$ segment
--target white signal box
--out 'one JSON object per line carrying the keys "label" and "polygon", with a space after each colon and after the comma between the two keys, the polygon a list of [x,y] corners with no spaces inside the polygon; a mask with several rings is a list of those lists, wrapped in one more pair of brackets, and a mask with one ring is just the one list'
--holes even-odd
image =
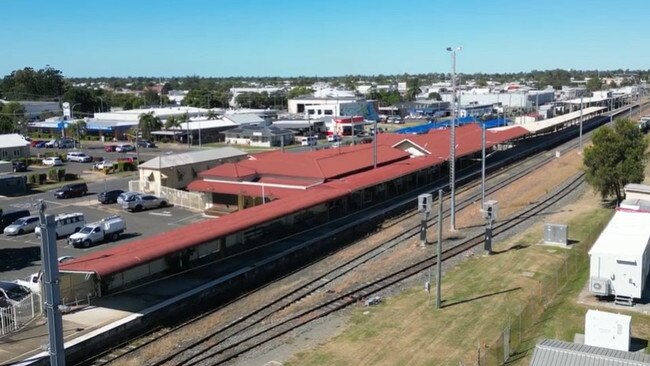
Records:
{"label": "white signal box", "polygon": [[431,213],[432,207],[433,198],[432,194],[422,194],[418,196],[418,211],[422,213]]}
{"label": "white signal box", "polygon": [[496,220],[497,218],[498,206],[498,201],[492,200],[487,200],[489,201],[485,201],[482,209],[481,212],[483,214],[483,218],[488,219]]}

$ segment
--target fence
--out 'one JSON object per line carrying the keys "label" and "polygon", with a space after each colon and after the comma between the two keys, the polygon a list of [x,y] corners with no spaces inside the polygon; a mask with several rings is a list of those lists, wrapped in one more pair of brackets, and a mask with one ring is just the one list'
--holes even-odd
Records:
{"label": "fence", "polygon": [[19,329],[41,313],[42,309],[42,304],[40,294],[33,293],[23,299],[17,304],[8,306],[4,308],[0,308],[0,336],[10,333]]}
{"label": "fence", "polygon": [[160,187],[159,192],[156,191],[156,187],[148,182],[142,182],[138,180],[129,181],[129,190],[135,192],[140,192],[144,193],[157,194],[166,198],[169,203],[173,205],[190,209],[202,211],[206,209],[206,202],[204,194],[195,192],[191,192],[165,187]]}
{"label": "fence", "polygon": [[587,251],[607,224],[602,223],[588,234],[583,242],[572,249],[566,251],[566,257],[555,273],[539,281],[536,288],[531,291],[531,295],[526,302],[516,313],[509,317],[507,322],[501,330],[498,336],[490,342],[482,342],[477,345],[476,355],[471,363],[480,366],[505,365],[514,354],[520,354],[526,343],[531,341],[530,336],[540,317],[547,308],[553,301],[558,292],[570,281],[576,279],[576,275],[586,267],[589,263]]}

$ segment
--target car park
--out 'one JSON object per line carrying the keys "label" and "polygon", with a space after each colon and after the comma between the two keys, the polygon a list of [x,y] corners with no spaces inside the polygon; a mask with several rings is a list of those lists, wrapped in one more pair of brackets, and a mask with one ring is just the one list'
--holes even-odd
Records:
{"label": "car park", "polygon": [[44,165],[57,166],[62,166],[63,164],[62,160],[58,157],[47,157],[42,160],[42,164]]}
{"label": "car park", "polygon": [[121,216],[115,215],[87,225],[83,227],[80,231],[73,234],[68,238],[68,244],[74,247],[79,247],[88,248],[91,244],[95,244],[107,240],[114,241],[118,240],[120,235],[126,230],[126,222]]}
{"label": "car park", "polygon": [[162,207],[166,207],[167,203],[166,199],[152,195],[135,195],[131,201],[126,201],[122,204],[122,208],[129,211],[141,211],[147,209]]}
{"label": "car park", "polygon": [[39,216],[28,216],[24,217],[18,219],[11,224],[5,227],[3,231],[5,235],[21,235],[29,232],[33,232],[39,224]]}
{"label": "car park", "polygon": [[117,203],[118,198],[121,194],[125,193],[121,190],[109,190],[111,191],[106,191],[100,192],[97,196],[98,201],[103,204]]}
{"label": "car park", "polygon": [[14,161],[12,162],[13,172],[26,172],[27,170],[27,166],[24,162],[20,161]]}
{"label": "car park", "polygon": [[16,283],[4,281],[0,281],[0,307],[5,308],[10,306],[17,305],[25,298],[31,294],[31,291],[26,287]]}
{"label": "car park", "polygon": [[[86,224],[85,217],[83,213],[72,213],[68,214],[61,214],[55,216],[56,229],[56,237],[58,238],[67,236],[71,234],[79,231]],[[40,237],[41,233],[40,227],[36,226],[35,233],[37,237]]]}
{"label": "car park", "polygon": [[139,140],[137,141],[137,145],[138,147],[149,148],[154,148],[156,147],[155,143],[152,142],[147,140]]}
{"label": "car park", "polygon": [[19,209],[21,210],[16,210],[4,212],[0,209],[0,229],[4,230],[7,227],[13,223],[17,220],[24,217],[30,216],[30,212],[25,209]]}
{"label": "car park", "polygon": [[72,151],[67,153],[66,159],[69,161],[74,162],[79,162],[83,163],[88,162],[92,162],[92,157],[82,152]]}
{"label": "car park", "polygon": [[63,198],[80,197],[86,195],[88,191],[87,183],[75,183],[73,184],[69,184],[62,187],[54,192],[55,198]]}
{"label": "car park", "polygon": [[128,152],[136,150],[134,149],[136,148],[132,145],[128,144],[123,144],[116,146],[115,151],[118,152]]}

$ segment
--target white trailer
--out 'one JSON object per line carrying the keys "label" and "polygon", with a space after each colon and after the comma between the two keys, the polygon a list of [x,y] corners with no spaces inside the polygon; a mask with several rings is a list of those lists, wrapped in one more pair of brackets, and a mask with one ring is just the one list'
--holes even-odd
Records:
{"label": "white trailer", "polygon": [[649,247],[650,233],[650,212],[619,208],[599,237],[589,252],[590,258],[590,272],[589,289],[592,294],[603,296],[615,295],[617,304],[632,305],[632,299],[640,299],[646,286],[646,281],[650,268],[650,251]]}

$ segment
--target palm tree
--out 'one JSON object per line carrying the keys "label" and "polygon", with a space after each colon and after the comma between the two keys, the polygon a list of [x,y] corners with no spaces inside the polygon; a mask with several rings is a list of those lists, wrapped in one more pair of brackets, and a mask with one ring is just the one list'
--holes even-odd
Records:
{"label": "palm tree", "polygon": [[175,116],[171,116],[165,121],[164,125],[164,129],[167,130],[171,129],[178,128],[181,126],[181,121],[177,118]]}
{"label": "palm tree", "polygon": [[80,140],[80,137],[85,135],[87,131],[87,124],[83,119],[79,119],[70,124],[69,126],[73,134],[76,138],[76,140]]}
{"label": "palm tree", "polygon": [[187,112],[185,113],[179,117],[179,123],[185,123],[186,125],[186,134],[188,146],[190,145],[190,139],[189,124],[190,118]]}
{"label": "palm tree", "polygon": [[212,109],[208,110],[207,115],[206,115],[208,120],[214,120],[218,118],[218,117],[217,113],[213,110]]}
{"label": "palm tree", "polygon": [[139,116],[139,128],[144,138],[149,138],[152,131],[160,130],[162,126],[162,123],[159,117],[155,116],[153,112],[144,113]]}

